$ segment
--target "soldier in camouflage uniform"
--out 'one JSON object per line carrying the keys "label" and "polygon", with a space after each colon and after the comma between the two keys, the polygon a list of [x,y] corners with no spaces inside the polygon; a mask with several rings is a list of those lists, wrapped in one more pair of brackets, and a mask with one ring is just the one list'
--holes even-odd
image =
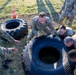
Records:
{"label": "soldier in camouflage uniform", "polygon": [[16,40],[7,33],[4,31],[0,29],[0,36],[4,38],[9,41],[9,42],[17,45],[20,41]]}
{"label": "soldier in camouflage uniform", "polygon": [[67,21],[68,19],[68,26],[71,27],[72,26],[72,22],[74,18],[74,16],[76,9],[76,0],[65,0],[65,1],[60,11],[60,15],[61,14],[59,19],[59,23],[62,24],[63,20],[66,18]]}
{"label": "soldier in camouflage uniform", "polygon": [[57,33],[62,40],[62,42],[64,38],[68,36],[73,36],[75,32],[74,32],[72,28],[68,27],[66,27],[63,25],[61,25],[57,31]]}
{"label": "soldier in camouflage uniform", "polygon": [[64,39],[64,43],[66,47],[70,50],[72,49],[76,49],[76,35],[71,36],[73,37],[68,36]]}
{"label": "soldier in camouflage uniform", "polygon": [[[5,48],[0,46],[0,56],[2,59],[2,67],[6,69],[8,68],[7,62],[10,62],[12,60],[8,59],[7,60],[7,55],[12,52],[16,52],[18,50],[15,48]],[[13,38],[7,33],[0,29],[0,36],[4,38],[10,42],[16,45],[21,41],[16,40]]]}
{"label": "soldier in camouflage uniform", "polygon": [[76,75],[76,35],[71,36],[73,37],[66,37],[64,40],[64,44],[71,49],[70,50],[68,53],[68,56],[69,60],[73,62],[74,63],[75,63],[74,75]]}
{"label": "soldier in camouflage uniform", "polygon": [[73,49],[68,52],[68,57],[71,62],[75,63],[75,68],[73,72],[74,72],[74,75],[76,75],[76,49]]}
{"label": "soldier in camouflage uniform", "polygon": [[12,61],[13,60],[6,58],[9,56],[7,55],[13,52],[15,52],[13,53],[17,52],[17,49],[15,48],[5,48],[0,46],[0,56],[2,60],[2,68],[4,69],[8,69],[9,67],[8,68],[8,63]]}
{"label": "soldier in camouflage uniform", "polygon": [[34,17],[32,21],[32,29],[29,35],[28,36],[28,40],[32,39],[34,35],[35,36],[38,36],[38,31],[40,31],[40,30],[44,32],[48,35],[51,34],[51,31],[53,35],[56,35],[56,30],[55,32],[53,25],[52,27],[52,22],[49,18],[48,16],[47,18],[44,12],[40,12],[39,15],[39,16]]}

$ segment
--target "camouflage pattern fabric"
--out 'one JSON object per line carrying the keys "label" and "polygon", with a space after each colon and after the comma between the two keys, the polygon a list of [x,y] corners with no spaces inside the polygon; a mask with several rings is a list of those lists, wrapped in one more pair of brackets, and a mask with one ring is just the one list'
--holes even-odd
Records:
{"label": "camouflage pattern fabric", "polygon": [[32,27],[31,25],[32,29],[29,35],[28,34],[28,38],[29,40],[33,38],[33,36],[38,36],[38,31],[43,31],[48,35],[52,33],[54,35],[56,35],[56,31],[55,31],[53,26],[52,25],[52,21],[48,18],[50,17],[46,17],[46,20],[44,24],[41,24],[38,20],[38,16],[37,16],[33,18],[32,23]]}
{"label": "camouflage pattern fabric", "polygon": [[4,31],[0,29],[0,36],[4,38],[10,42],[13,42],[14,39],[7,33]]}
{"label": "camouflage pattern fabric", "polygon": [[61,7],[62,12],[59,19],[59,23],[62,24],[64,19],[68,17],[69,16],[68,22],[68,26],[71,27],[72,26],[72,22],[74,18],[74,16],[76,9],[76,0],[65,0],[65,2],[63,4],[62,9]]}
{"label": "camouflage pattern fabric", "polygon": [[[74,32],[72,28],[68,27],[66,27],[66,33],[65,31],[64,35],[61,35],[65,37],[69,36],[73,36],[75,32]],[[58,35],[60,35],[59,29],[57,32]]]}
{"label": "camouflage pattern fabric", "polygon": [[4,64],[6,59],[7,59],[8,54],[12,53],[12,48],[8,49],[9,48],[5,48],[0,46],[0,56],[2,63],[3,64]]}

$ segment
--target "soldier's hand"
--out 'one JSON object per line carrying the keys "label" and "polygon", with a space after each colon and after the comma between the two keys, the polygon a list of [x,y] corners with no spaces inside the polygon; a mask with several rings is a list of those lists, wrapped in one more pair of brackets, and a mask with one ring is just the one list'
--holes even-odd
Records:
{"label": "soldier's hand", "polygon": [[37,38],[39,36],[35,36],[32,38]]}
{"label": "soldier's hand", "polygon": [[15,53],[19,51],[15,48],[12,49],[13,53]]}
{"label": "soldier's hand", "polygon": [[60,37],[57,35],[53,35],[53,38],[59,39],[60,41]]}
{"label": "soldier's hand", "polygon": [[12,42],[16,45],[19,45],[20,43],[20,41],[19,40],[15,40]]}

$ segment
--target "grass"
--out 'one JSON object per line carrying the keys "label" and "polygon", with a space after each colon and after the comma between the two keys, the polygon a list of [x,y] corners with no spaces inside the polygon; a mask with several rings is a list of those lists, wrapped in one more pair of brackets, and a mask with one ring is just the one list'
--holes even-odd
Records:
{"label": "grass", "polygon": [[[59,12],[63,2],[62,0],[56,0],[58,1],[54,0],[0,0],[0,23],[2,23],[9,19],[10,19],[11,15],[11,8],[13,5],[15,9],[17,14],[20,16],[21,15],[30,15],[28,16],[24,16],[24,19],[26,18],[26,21],[27,19],[29,24],[29,22],[33,16],[34,13],[34,16],[38,14],[39,12],[44,11],[49,17],[53,17],[51,18],[55,21],[59,19],[55,17],[58,16],[58,12]],[[26,41],[26,37],[22,39],[21,42],[20,46],[15,46],[17,48],[18,49],[18,53],[9,55],[10,58],[13,59],[13,62],[9,64],[9,68],[10,67],[8,70],[4,70],[0,69],[0,75],[6,75],[4,74],[9,75],[24,75],[24,73],[21,66],[20,55],[22,51]],[[1,41],[0,44],[1,46],[8,47],[14,47],[14,46],[13,44],[7,42]],[[76,24],[73,24],[72,27],[76,32]],[[19,18],[23,18],[23,16],[21,17]]]}
{"label": "grass", "polygon": [[[35,14],[40,12],[41,11],[45,11],[47,13],[55,12],[56,9],[56,12],[59,12],[60,8],[62,4],[63,3],[59,0],[57,2],[54,0],[0,0],[0,18],[8,16],[12,15],[11,14],[11,8],[13,5],[15,9],[17,14],[19,15],[26,14]],[[47,8],[47,12],[46,10]],[[51,12],[50,10],[51,8]],[[43,6],[43,7],[42,8],[42,6]]]}

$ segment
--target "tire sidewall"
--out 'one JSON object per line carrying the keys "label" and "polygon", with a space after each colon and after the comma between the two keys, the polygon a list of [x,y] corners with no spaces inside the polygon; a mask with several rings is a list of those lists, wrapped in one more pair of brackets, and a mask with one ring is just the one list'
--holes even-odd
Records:
{"label": "tire sidewall", "polygon": [[[23,26],[24,22],[24,20],[20,19],[12,19],[5,22],[5,23],[1,25],[1,29],[5,31],[14,31],[18,29]],[[11,23],[9,22],[19,22],[19,26],[13,29],[7,29],[6,27],[7,23]]]}
{"label": "tire sidewall", "polygon": [[[32,56],[33,58],[32,59],[33,61],[32,61],[34,63],[34,66],[36,64],[36,66],[38,65],[37,69],[39,68],[39,69],[44,69],[45,71],[50,71],[50,69],[51,69],[51,71],[57,71],[54,68],[51,68],[51,67],[53,64],[46,64],[42,62],[38,57],[38,54],[42,47],[43,48],[43,47],[48,47],[49,46],[56,48],[59,52],[60,53],[60,57],[59,60],[56,62],[57,63],[61,64],[61,60],[62,60],[62,49],[64,49],[65,50],[66,48],[64,48],[64,44],[62,44],[62,42],[59,41],[59,40],[56,40],[56,39],[51,39],[49,38],[47,39],[47,38],[44,39],[40,41],[40,42],[38,43],[39,40],[37,41],[37,39],[35,39],[37,41],[37,44],[35,43],[35,46],[33,45],[34,49],[32,48],[33,51],[32,51]],[[59,66],[58,69],[61,69],[61,66],[63,68],[62,65]],[[44,40],[47,40],[47,41],[45,41],[46,43],[43,42]],[[49,42],[49,41],[51,41]],[[36,61],[34,62],[34,61]],[[53,42],[52,41],[53,41]],[[52,43],[51,42],[52,42]],[[34,44],[34,43],[33,43]],[[65,61],[66,62],[66,61]],[[48,67],[49,66],[49,67]]]}

